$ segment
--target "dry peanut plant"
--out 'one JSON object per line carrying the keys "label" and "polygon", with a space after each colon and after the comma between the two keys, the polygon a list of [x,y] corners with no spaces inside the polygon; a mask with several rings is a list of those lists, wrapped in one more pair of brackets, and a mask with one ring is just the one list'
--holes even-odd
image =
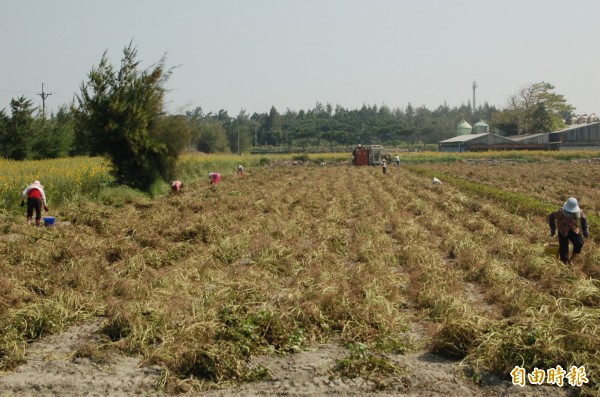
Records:
{"label": "dry peanut plant", "polygon": [[[218,186],[209,187],[202,175],[186,184],[181,194],[150,197],[109,187],[95,199],[64,203],[56,212],[57,225],[46,228],[29,227],[11,211],[1,216],[0,246],[0,366],[10,370],[23,362],[29,343],[77,323],[101,320],[101,338],[78,352],[98,360],[115,348],[127,355],[141,355],[146,365],[157,364],[165,368],[164,391],[176,393],[185,385],[199,391],[270,377],[268,369],[250,364],[253,356],[292,354],[328,341],[348,348],[349,355],[332,369],[332,376],[372,378],[381,386],[404,371],[389,356],[419,349],[460,360],[475,382],[488,372],[507,378],[516,364],[526,369],[585,366],[590,383],[581,386],[582,394],[597,395],[600,382],[600,286],[598,282],[600,255],[597,248],[598,185],[582,176],[590,165],[548,158],[525,163],[459,162],[393,167],[384,176],[378,167],[356,167],[347,164],[256,166],[242,177],[228,171]],[[549,234],[545,210],[557,207],[570,195],[578,196],[590,220],[590,236],[578,261],[569,267],[542,252]],[[444,185],[431,185],[432,173],[444,181]]]}

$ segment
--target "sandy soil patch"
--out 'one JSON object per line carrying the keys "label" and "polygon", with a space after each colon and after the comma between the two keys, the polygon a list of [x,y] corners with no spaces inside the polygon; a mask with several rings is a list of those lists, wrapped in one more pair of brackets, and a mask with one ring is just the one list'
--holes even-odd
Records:
{"label": "sandy soil patch", "polygon": [[[530,396],[534,397],[574,395],[572,390],[546,386],[531,386],[519,387],[493,376],[486,378],[488,386],[477,386],[467,379],[459,362],[445,359],[423,351],[390,357],[405,370],[402,374],[390,380],[388,389],[376,391],[376,384],[366,379],[342,379],[334,375],[331,370],[337,360],[347,356],[346,350],[335,344],[327,344],[311,350],[292,355],[273,357],[258,357],[253,360],[254,365],[260,364],[269,369],[273,380],[244,384],[233,388],[201,392],[189,392],[184,395],[201,396],[361,396],[365,395],[382,396]],[[160,383],[163,371],[159,366],[143,367],[139,359],[114,355],[106,365],[99,365],[87,359],[76,357],[75,353],[80,345],[93,337],[100,324],[85,324],[71,327],[63,333],[45,338],[31,345],[26,363],[13,372],[0,374],[0,397],[79,396],[166,396],[155,386]]]}

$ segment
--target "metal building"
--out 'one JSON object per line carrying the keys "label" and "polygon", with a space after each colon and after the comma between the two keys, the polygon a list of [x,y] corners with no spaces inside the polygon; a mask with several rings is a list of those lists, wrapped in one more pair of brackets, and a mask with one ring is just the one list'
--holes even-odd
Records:
{"label": "metal building", "polygon": [[535,134],[518,135],[510,136],[506,137],[516,142],[526,144],[546,144],[550,142],[549,133],[539,133]]}
{"label": "metal building", "polygon": [[464,152],[478,150],[483,150],[482,147],[488,147],[492,145],[512,144],[514,143],[511,139],[490,133],[485,133],[481,134],[475,134],[461,135],[439,142],[439,151],[444,152]]}
{"label": "metal building", "polygon": [[581,149],[600,150],[600,121],[589,123],[569,125],[564,129],[552,132],[505,137],[497,134],[487,132],[483,133],[478,132],[490,127],[482,121],[475,124],[474,133],[462,134],[461,132],[466,131],[472,127],[464,120],[457,128],[458,136],[439,142],[439,151],[450,152],[482,151],[489,150],[568,150]]}
{"label": "metal building", "polygon": [[593,122],[595,123],[583,124],[577,124],[571,125],[562,130],[557,131],[560,136],[561,146],[566,149],[598,149],[600,146],[600,122]]}
{"label": "metal building", "polygon": [[528,150],[559,150],[560,146],[560,137],[553,133],[535,133],[537,134],[532,134],[512,136],[508,137],[513,140],[516,144],[521,145],[515,149]]}

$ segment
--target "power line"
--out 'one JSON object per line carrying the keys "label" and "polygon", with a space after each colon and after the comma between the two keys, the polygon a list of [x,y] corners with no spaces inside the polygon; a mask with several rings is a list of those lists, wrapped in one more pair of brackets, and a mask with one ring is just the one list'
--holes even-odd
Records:
{"label": "power line", "polygon": [[[0,88],[0,92],[14,93],[23,95],[27,94],[28,95],[41,95],[37,93],[29,91],[16,90],[10,89]],[[54,92],[53,95],[56,95],[63,98],[70,98],[70,96],[59,93]]]}
{"label": "power line", "polygon": [[476,88],[478,88],[476,81],[473,81],[473,105],[472,103],[473,109],[473,115],[475,114],[476,110]]}

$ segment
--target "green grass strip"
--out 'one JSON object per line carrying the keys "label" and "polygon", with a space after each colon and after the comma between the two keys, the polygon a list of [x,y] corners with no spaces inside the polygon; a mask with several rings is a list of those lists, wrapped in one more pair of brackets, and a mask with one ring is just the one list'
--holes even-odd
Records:
{"label": "green grass strip", "polygon": [[[447,183],[483,197],[493,199],[497,201],[506,209],[516,214],[523,216],[529,216],[534,215],[546,217],[553,211],[557,210],[557,205],[542,201],[523,193],[513,192],[494,187],[486,184],[471,181],[461,178],[442,173],[418,166],[407,166],[404,168],[416,174],[429,177],[438,177]],[[600,230],[600,218],[593,214],[586,214],[588,225],[590,232],[590,237],[597,235],[595,232]]]}

